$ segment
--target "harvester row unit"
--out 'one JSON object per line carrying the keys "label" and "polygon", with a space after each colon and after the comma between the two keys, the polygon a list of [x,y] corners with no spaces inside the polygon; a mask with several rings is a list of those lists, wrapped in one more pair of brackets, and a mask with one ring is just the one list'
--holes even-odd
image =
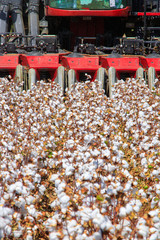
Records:
{"label": "harvester row unit", "polygon": [[[27,14],[21,5],[15,7],[14,3],[23,2],[20,0],[12,1],[7,1],[0,0],[0,68],[1,76],[10,76],[18,81],[23,82],[22,88],[26,90],[30,88],[35,84],[37,80],[46,80],[55,81],[60,84],[64,93],[66,88],[70,89],[72,84],[78,81],[84,81],[88,80],[93,81],[97,79],[108,96],[112,97],[112,87],[117,80],[123,79],[130,77],[142,79],[143,78],[151,89],[156,86],[156,81],[159,81],[160,67],[160,0],[139,0],[135,1],[117,0],[51,0],[46,1],[34,0],[29,0],[27,4]],[[8,31],[11,27],[13,22],[13,31]],[[7,19],[11,14],[11,18]]]}

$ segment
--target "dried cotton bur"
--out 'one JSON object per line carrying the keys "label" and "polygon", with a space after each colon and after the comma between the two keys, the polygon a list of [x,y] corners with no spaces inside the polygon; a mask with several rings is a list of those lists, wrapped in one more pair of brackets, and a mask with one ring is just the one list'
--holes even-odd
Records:
{"label": "dried cotton bur", "polygon": [[100,89],[97,81],[93,82],[78,83],[64,97],[59,86],[55,83],[38,82],[32,90],[20,92],[18,86],[11,81],[0,79],[0,134],[1,138],[0,153],[0,177],[1,181],[0,192],[0,238],[7,239],[47,239],[56,240],[61,239],[65,240],[74,239],[80,240],[123,239],[145,239],[156,240],[160,239],[160,141],[160,102],[159,87],[151,92],[146,86],[133,79],[127,79],[126,82],[120,81],[115,85],[113,99],[109,99],[104,95],[104,91]]}

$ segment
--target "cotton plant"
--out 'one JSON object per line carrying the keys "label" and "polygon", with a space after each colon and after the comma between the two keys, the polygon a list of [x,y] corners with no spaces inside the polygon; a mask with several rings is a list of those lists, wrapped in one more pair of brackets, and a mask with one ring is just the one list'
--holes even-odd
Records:
{"label": "cotton plant", "polygon": [[144,83],[140,85],[138,80],[130,79],[116,83],[113,93],[113,99],[109,99],[100,88],[97,81],[93,82],[77,83],[64,97],[58,84],[39,82],[31,90],[19,92],[19,88],[12,80],[0,79],[0,134],[1,138],[0,153],[0,177],[1,181],[0,192],[0,239],[55,239],[97,240],[106,239],[145,239],[156,240],[160,239],[160,198],[160,164],[160,100],[159,89],[155,89],[151,92]]}

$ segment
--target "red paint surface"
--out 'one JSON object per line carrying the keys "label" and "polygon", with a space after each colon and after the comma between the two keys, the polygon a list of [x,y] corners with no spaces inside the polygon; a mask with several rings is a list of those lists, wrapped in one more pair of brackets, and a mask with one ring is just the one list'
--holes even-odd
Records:
{"label": "red paint surface", "polygon": [[55,69],[59,67],[60,66],[59,61],[59,54],[48,54],[40,56],[33,56],[25,55],[25,54],[20,56],[20,63],[24,66],[31,68],[40,69],[48,70],[51,69]]}
{"label": "red paint surface", "polygon": [[[160,12],[148,12],[147,11],[146,16],[160,16]],[[137,16],[144,16],[144,12],[137,12]]]}
{"label": "red paint surface", "polygon": [[2,70],[7,69],[5,70],[11,69],[15,69],[17,66],[19,62],[19,54],[5,54],[1,56],[0,57],[0,70]]}
{"label": "red paint surface", "polygon": [[45,11],[45,15],[48,16],[98,16],[115,17],[127,17],[129,15],[130,7],[122,8],[124,9],[107,10],[87,10],[89,9],[81,10],[72,10],[58,9],[52,8],[48,6],[46,6]]}

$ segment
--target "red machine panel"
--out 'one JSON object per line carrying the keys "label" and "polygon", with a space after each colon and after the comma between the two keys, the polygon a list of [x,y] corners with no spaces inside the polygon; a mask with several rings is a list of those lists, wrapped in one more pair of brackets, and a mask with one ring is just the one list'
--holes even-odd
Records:
{"label": "red machine panel", "polygon": [[107,68],[112,67],[113,67],[118,71],[136,71],[140,66],[141,68],[141,57],[137,56],[130,56],[126,57],[114,58],[105,57],[101,57],[101,63],[102,67],[109,69]]}
{"label": "red machine panel", "polygon": [[68,69],[73,69],[77,71],[94,71],[98,70],[99,66],[99,57],[97,56],[75,57],[76,58],[72,57],[69,57],[65,56],[63,57],[62,58],[62,65]]}
{"label": "red machine panel", "polygon": [[101,16],[112,17],[127,17],[129,15],[130,7],[126,6],[128,7],[120,9],[112,10],[91,10],[87,9],[79,10],[70,10],[58,9],[52,8],[48,6],[46,6],[45,13],[46,16],[79,16],[98,16],[103,17]]}
{"label": "red machine panel", "polygon": [[[147,11],[146,16],[160,16],[160,12],[148,12]],[[144,16],[144,12],[137,12],[137,16]]]}
{"label": "red machine panel", "polygon": [[2,68],[2,70],[6,69],[7,71],[7,69],[12,70],[16,69],[17,66],[19,62],[19,54],[6,54],[1,56],[0,57],[0,71]]}
{"label": "red machine panel", "polygon": [[20,55],[20,63],[24,66],[31,68],[40,69],[54,69],[58,68],[60,64],[59,63],[59,54],[46,54],[44,55],[36,56],[24,55]]}
{"label": "red machine panel", "polygon": [[147,68],[151,67],[154,67],[156,72],[160,72],[160,58],[147,58],[145,59],[146,61],[146,65],[149,67]]}

